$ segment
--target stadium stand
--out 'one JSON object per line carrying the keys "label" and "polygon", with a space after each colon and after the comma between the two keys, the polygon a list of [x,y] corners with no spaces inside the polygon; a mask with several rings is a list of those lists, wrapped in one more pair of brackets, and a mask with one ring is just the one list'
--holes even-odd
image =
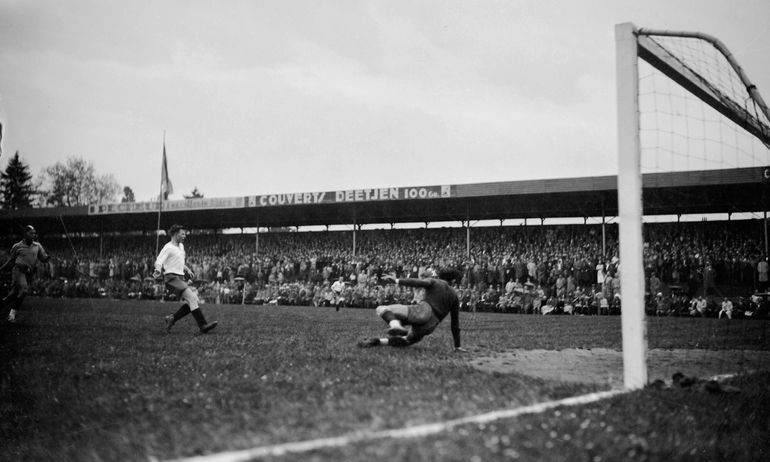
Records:
{"label": "stadium stand", "polygon": [[[1,251],[8,251],[20,226],[29,222],[38,228],[45,247],[60,259],[40,270],[33,291],[42,296],[137,298],[161,298],[166,295],[150,276],[157,243],[155,228],[181,222],[192,229],[188,258],[200,280],[194,282],[206,303],[292,304],[320,306],[336,303],[329,283],[342,275],[348,283],[344,297],[347,305],[365,307],[411,299],[408,291],[376,284],[381,273],[415,277],[442,267],[456,267],[464,274],[457,287],[465,310],[547,313],[599,314],[619,312],[622,296],[618,275],[617,225],[604,219],[617,215],[617,178],[600,177],[307,193],[164,202],[161,215],[157,203],[106,204],[87,207],[0,211],[0,228],[5,230]],[[766,269],[767,231],[763,219],[659,223],[645,224],[644,253],[648,314],[689,315],[694,297],[702,294],[710,300],[707,316],[719,312],[715,297],[733,297],[737,313],[765,314]],[[768,184],[767,168],[753,168],[644,175],[645,213],[668,215],[755,212],[763,210]],[[424,222],[425,229],[362,229],[362,224]],[[345,224],[353,230],[289,232],[301,226]],[[223,234],[222,229],[256,226],[285,232]],[[544,225],[548,217],[583,217],[584,224]],[[498,227],[470,227],[476,220],[500,220]],[[428,222],[454,222],[461,227],[430,228]],[[505,219],[524,219],[524,226],[502,226]],[[588,224],[588,217],[601,218],[601,224]]]}
{"label": "stadium stand", "polygon": [[[355,255],[351,245],[352,231],[284,232],[260,233],[258,254],[251,234],[192,234],[188,259],[199,278],[196,283],[202,299],[209,303],[261,304],[327,306],[336,302],[329,284],[341,276],[347,281],[344,297],[349,307],[372,307],[385,303],[411,301],[408,289],[377,284],[378,276],[386,272],[401,277],[418,277],[447,266],[460,269],[464,277],[455,284],[465,310],[529,313],[611,314],[619,312],[622,292],[618,285],[617,226],[605,225],[604,244],[601,225],[474,227],[468,250],[464,228],[383,229],[358,231]],[[646,224],[644,253],[648,292],[648,313],[662,315],[691,315],[691,300],[703,294],[709,302],[707,316],[717,316],[719,299],[733,297],[739,314],[766,315],[763,297],[754,297],[755,307],[751,307],[753,293],[763,293],[767,288],[758,270],[764,252],[760,220],[664,223]],[[49,252],[61,257],[39,268],[33,292],[48,297],[104,297],[131,299],[168,297],[151,277],[155,237],[118,235],[101,237],[45,238]],[[3,248],[9,248],[13,240],[5,238]]]}

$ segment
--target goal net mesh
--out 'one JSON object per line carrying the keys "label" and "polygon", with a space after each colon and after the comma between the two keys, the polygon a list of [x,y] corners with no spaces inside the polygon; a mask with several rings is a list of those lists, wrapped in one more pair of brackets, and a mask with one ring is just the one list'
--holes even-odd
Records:
{"label": "goal net mesh", "polygon": [[[687,216],[653,216],[645,213],[642,222],[645,299],[648,380],[670,380],[677,371],[687,376],[711,377],[741,373],[770,368],[768,314],[766,261],[767,253],[766,206],[734,213],[715,206],[713,212]],[[641,176],[679,172],[721,171],[727,176],[738,169],[757,168],[758,172],[770,164],[770,123],[761,97],[721,42],[703,34],[657,32],[637,30],[638,47],[638,103],[640,170]],[[707,203],[709,194],[696,199]],[[683,200],[693,201],[692,191]]]}

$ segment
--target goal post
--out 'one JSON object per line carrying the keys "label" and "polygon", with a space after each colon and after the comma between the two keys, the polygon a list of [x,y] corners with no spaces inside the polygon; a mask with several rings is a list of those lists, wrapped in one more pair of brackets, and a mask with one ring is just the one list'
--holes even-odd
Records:
{"label": "goal post", "polygon": [[[655,157],[652,168],[663,172],[751,167],[770,165],[770,113],[758,90],[723,43],[714,37],[698,32],[679,32],[636,28],[631,22],[615,25],[617,103],[619,256],[622,293],[622,307],[621,316],[624,386],[629,389],[643,388],[648,382],[648,346],[645,291],[644,220],[643,189],[646,143],[654,145]],[[639,88],[645,77],[640,75],[640,62],[653,70],[686,96],[658,94],[656,89]],[[703,107],[693,111],[695,121],[685,120],[694,103]],[[733,134],[723,136],[720,132],[729,123]],[[662,122],[646,112],[662,112]],[[640,106],[641,94],[645,99],[650,108]],[[738,141],[738,133],[751,141]],[[755,210],[759,215],[767,211]]]}
{"label": "goal post", "polygon": [[631,389],[641,388],[647,384],[647,346],[644,295],[644,274],[642,250],[642,197],[641,148],[639,134],[638,88],[638,49],[634,27],[630,22],[616,26],[616,35],[618,154],[619,254],[621,265],[620,275],[622,292],[622,306],[621,317],[624,387]]}

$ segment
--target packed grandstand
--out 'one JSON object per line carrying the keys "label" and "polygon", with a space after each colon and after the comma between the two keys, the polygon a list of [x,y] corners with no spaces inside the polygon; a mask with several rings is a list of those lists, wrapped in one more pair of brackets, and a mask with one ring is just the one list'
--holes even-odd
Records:
{"label": "packed grandstand", "polygon": [[[365,307],[411,300],[410,289],[377,283],[380,275],[386,273],[402,277],[421,277],[446,266],[459,269],[463,276],[454,285],[460,297],[463,310],[547,314],[618,314],[622,305],[617,246],[617,226],[612,224],[574,224],[477,227],[468,233],[466,228],[360,229],[354,237],[352,231],[263,232],[259,234],[192,233],[187,242],[189,263],[197,275],[195,285],[205,303],[219,303]],[[725,297],[735,301],[735,316],[766,317],[767,263],[764,259],[763,220],[736,220],[646,224],[644,251],[648,313],[655,315],[716,316]],[[107,297],[117,299],[169,299],[161,283],[151,278],[156,241],[153,235],[113,235],[103,236],[40,236],[49,253],[58,257],[38,266],[32,293],[47,297]],[[340,295],[331,290],[331,284],[342,278],[346,288]],[[696,309],[696,299],[705,295],[706,309]],[[3,249],[9,249],[14,240],[8,235],[3,241]]]}

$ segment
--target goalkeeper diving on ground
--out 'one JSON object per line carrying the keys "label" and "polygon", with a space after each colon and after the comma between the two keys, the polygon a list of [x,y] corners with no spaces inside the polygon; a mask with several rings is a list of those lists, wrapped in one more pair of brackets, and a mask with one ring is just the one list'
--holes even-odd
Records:
{"label": "goalkeeper diving on ground", "polygon": [[383,275],[380,281],[414,288],[414,300],[412,304],[406,305],[402,304],[382,305],[376,308],[376,314],[388,324],[387,337],[365,339],[358,343],[359,347],[393,346],[398,347],[408,346],[418,342],[426,336],[431,334],[446,316],[450,316],[450,325],[455,351],[465,351],[461,346],[459,318],[459,299],[449,283],[460,275],[457,270],[441,270],[436,277],[424,278],[413,278],[399,279],[389,275]]}

